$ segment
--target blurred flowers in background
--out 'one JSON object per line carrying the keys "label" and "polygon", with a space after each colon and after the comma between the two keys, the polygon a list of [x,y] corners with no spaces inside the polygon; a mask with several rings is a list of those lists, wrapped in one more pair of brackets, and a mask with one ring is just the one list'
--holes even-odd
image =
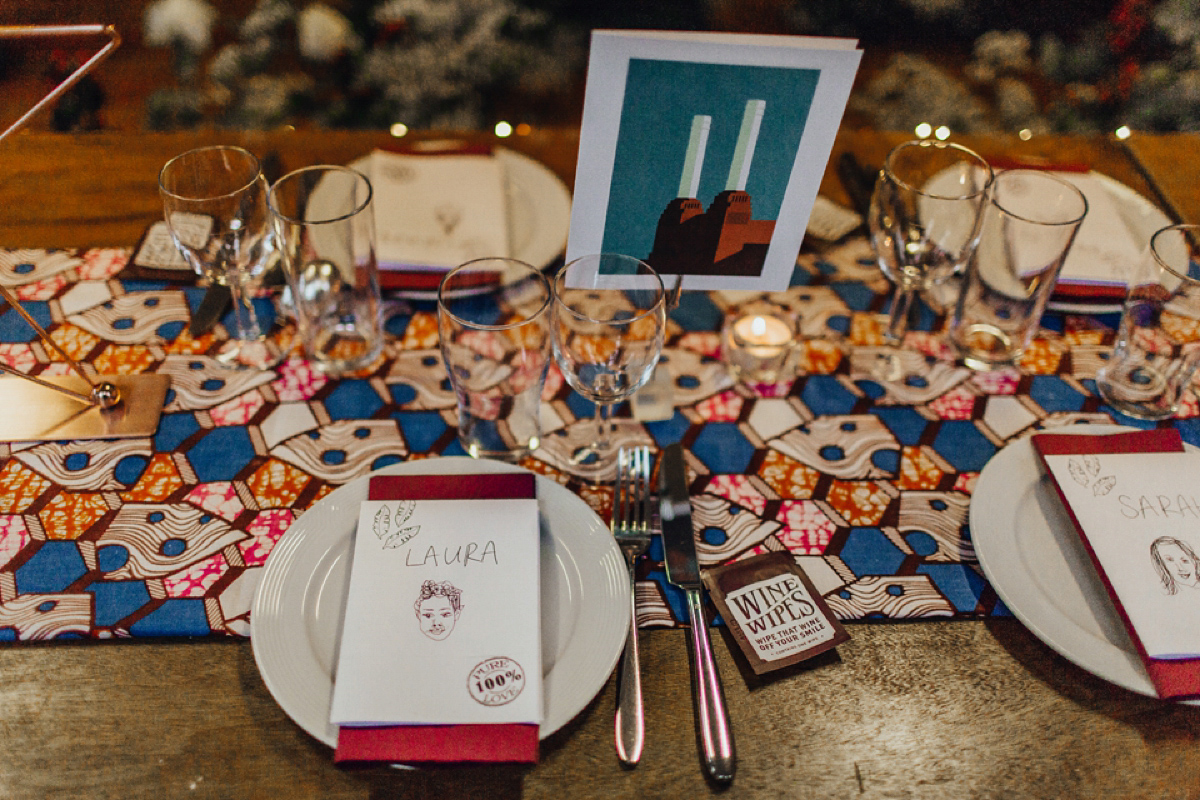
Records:
{"label": "blurred flowers in background", "polygon": [[774,32],[855,37],[870,54],[888,53],[865,72],[849,104],[856,120],[882,129],[911,130],[924,123],[958,132],[1111,132],[1122,126],[1155,131],[1200,129],[1200,4],[1195,0],[1058,0],[1052,5],[1005,0],[729,0],[664,0],[655,4],[616,0],[601,4],[569,0],[259,0],[243,19],[223,19],[206,0],[154,0],[145,12],[145,43],[172,49],[177,85],[157,90],[148,101],[147,126],[157,129],[208,125],[262,128],[283,125],[464,129],[490,127],[515,101],[523,122],[551,124],[572,123],[582,95],[588,31],[595,27],[666,27],[702,29],[735,21],[763,31],[762,10],[769,9]]}

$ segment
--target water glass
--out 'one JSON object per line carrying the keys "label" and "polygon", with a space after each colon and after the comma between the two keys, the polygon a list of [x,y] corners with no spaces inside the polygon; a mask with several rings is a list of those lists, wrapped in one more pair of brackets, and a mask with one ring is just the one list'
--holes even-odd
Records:
{"label": "water glass", "polygon": [[1016,364],[1036,333],[1059,273],[1087,211],[1087,199],[1072,183],[1040,170],[1015,169],[998,173],[992,184],[982,217],[979,243],[971,259],[949,329],[949,338],[964,363],[973,369],[990,370]]}
{"label": "water glass", "polygon": [[548,315],[552,294],[549,281],[539,269],[518,260],[498,257],[473,260],[451,270],[444,277],[438,289],[438,319],[440,346],[456,397],[459,442],[472,457],[516,461],[540,445],[540,400],[552,352]]}
{"label": "water glass", "polygon": [[279,179],[270,190],[269,201],[287,280],[307,358],[320,370],[336,374],[355,371],[371,364],[379,357],[384,341],[379,280],[374,245],[374,226],[371,183],[356,170],[338,166],[313,166],[294,171]]}
{"label": "water glass", "polygon": [[1173,415],[1200,362],[1200,268],[1197,244],[1200,225],[1172,225],[1156,232],[1130,280],[1122,318],[1113,353],[1096,375],[1097,389],[1106,402],[1121,413],[1141,419],[1163,419]]}

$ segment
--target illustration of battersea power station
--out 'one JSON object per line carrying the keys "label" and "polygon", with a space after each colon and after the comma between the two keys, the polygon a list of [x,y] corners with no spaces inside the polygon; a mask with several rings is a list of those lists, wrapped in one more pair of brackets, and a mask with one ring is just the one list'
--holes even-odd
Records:
{"label": "illustration of battersea power station", "polygon": [[717,194],[707,212],[696,198],[712,117],[704,115],[694,115],[677,197],[669,202],[660,217],[652,250],[646,261],[656,269],[667,274],[757,276],[761,274],[769,244],[776,224],[774,220],[753,220],[752,215],[752,200],[745,188],[766,103],[762,100],[748,100],[745,109],[725,189]]}

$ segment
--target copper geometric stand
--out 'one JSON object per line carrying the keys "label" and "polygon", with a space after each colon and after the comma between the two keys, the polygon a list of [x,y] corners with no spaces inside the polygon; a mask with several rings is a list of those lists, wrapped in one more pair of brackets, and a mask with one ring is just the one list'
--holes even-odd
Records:
{"label": "copper geometric stand", "polygon": [[[153,374],[99,376],[93,379],[60,347],[24,308],[9,288],[0,285],[0,295],[74,371],[75,375],[43,377],[28,376],[0,362],[0,370],[14,376],[0,379],[0,441],[10,442],[48,440],[142,437],[152,436],[157,429],[169,384],[169,376]],[[63,94],[95,67],[119,45],[121,39],[112,25],[0,26],[0,39],[45,37],[107,35],[110,41],[0,134],[0,141],[20,128],[33,116]]]}

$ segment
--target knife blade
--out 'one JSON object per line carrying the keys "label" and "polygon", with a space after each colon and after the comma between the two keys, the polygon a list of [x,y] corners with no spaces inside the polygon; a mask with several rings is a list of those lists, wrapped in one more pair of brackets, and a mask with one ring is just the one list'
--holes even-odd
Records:
{"label": "knife blade", "polygon": [[685,592],[691,628],[690,639],[693,650],[692,683],[706,772],[714,781],[725,783],[732,781],[736,764],[734,741],[701,601],[701,582],[691,515],[691,503],[682,449],[677,443],[664,449],[660,465],[660,517],[668,581]]}

